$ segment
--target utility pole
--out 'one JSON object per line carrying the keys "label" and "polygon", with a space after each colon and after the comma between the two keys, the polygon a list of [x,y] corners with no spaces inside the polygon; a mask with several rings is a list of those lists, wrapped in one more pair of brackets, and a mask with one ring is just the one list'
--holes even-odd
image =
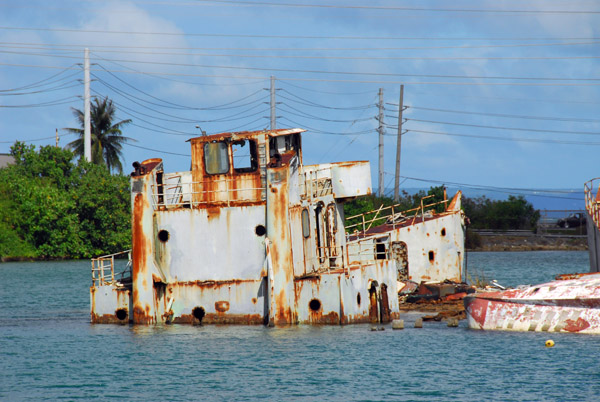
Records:
{"label": "utility pole", "polygon": [[399,201],[399,191],[400,171],[401,149],[402,124],[403,122],[403,99],[404,85],[401,85],[400,87],[399,106],[397,140],[396,163],[395,181],[394,194],[394,201],[397,202]]}
{"label": "utility pole", "polygon": [[90,73],[89,50],[88,48],[85,48],[84,55],[84,157],[86,161],[91,162],[91,125],[90,102]]}
{"label": "utility pole", "polygon": [[385,132],[383,124],[384,119],[383,91],[383,88],[379,88],[379,101],[378,105],[379,111],[378,119],[379,123],[378,129],[379,137],[379,164],[378,191],[379,197],[383,197],[384,193],[384,130]]}
{"label": "utility pole", "polygon": [[58,149],[59,143],[58,128],[55,129],[56,146]]}
{"label": "utility pole", "polygon": [[276,106],[275,97],[275,77],[271,75],[270,80],[270,126],[271,130],[277,129],[276,128],[276,109],[275,104]]}

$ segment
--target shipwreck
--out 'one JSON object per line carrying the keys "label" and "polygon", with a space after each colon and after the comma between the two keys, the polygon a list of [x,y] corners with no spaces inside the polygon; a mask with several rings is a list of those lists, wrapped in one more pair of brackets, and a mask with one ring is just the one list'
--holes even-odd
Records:
{"label": "shipwreck", "polygon": [[451,199],[429,205],[423,200],[420,207],[410,211],[400,211],[396,205],[353,217],[344,217],[343,202],[371,193],[371,175],[369,162],[363,161],[302,165],[301,133],[305,130],[295,128],[246,132],[225,133],[189,139],[192,157],[190,171],[166,173],[161,159],[150,159],[134,165],[135,170],[131,175],[132,249],[124,252],[130,259],[120,259],[118,254],[92,259],[91,322],[144,324],[175,323],[288,325],[293,324],[339,324],[389,322],[399,316],[398,281],[464,280],[464,215],[460,207],[460,191]]}

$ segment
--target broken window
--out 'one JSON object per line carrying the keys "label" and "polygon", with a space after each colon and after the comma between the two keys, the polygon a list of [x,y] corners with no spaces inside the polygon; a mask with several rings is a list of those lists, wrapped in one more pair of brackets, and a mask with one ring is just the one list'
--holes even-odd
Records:
{"label": "broken window", "polygon": [[246,173],[255,171],[258,169],[256,143],[250,140],[239,140],[232,143],[233,163],[235,173]]}
{"label": "broken window", "polygon": [[299,134],[291,134],[291,135],[272,137],[270,137],[269,142],[270,153],[271,163],[276,163],[281,156],[281,154],[287,153],[289,150],[294,150],[298,155],[301,147],[301,138]]}
{"label": "broken window", "polygon": [[391,243],[391,258],[396,260],[397,272],[397,280],[400,281],[409,280],[408,265],[408,256],[407,243],[400,241],[396,241]]}
{"label": "broken window", "polygon": [[207,174],[223,174],[229,172],[229,165],[228,144],[224,142],[211,142],[204,145],[204,150],[205,170]]}
{"label": "broken window", "polygon": [[389,237],[382,237],[384,238],[380,238],[376,239],[375,248],[375,258],[378,260],[383,259],[387,259],[387,246],[389,241]]}

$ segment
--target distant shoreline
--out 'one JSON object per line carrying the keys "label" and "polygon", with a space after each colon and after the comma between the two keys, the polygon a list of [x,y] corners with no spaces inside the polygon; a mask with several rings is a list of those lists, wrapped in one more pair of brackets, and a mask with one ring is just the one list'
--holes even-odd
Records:
{"label": "distant shoreline", "polygon": [[494,235],[492,236],[481,236],[481,246],[474,248],[468,248],[467,251],[549,251],[588,251],[587,237],[559,237],[529,236],[525,237],[506,235]]}

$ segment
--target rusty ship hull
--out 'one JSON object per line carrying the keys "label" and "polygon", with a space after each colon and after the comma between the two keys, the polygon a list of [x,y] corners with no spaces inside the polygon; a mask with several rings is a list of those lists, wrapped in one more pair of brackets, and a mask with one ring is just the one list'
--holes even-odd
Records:
{"label": "rusty ship hull", "polygon": [[474,329],[520,331],[555,332],[562,332],[600,334],[600,274],[584,274],[580,275],[564,276],[571,279],[559,280],[519,289],[512,289],[496,292],[483,292],[465,297],[464,302],[469,327]]}
{"label": "rusty ship hull", "polygon": [[348,229],[343,208],[345,202],[371,193],[370,163],[365,161],[302,165],[301,129],[279,129],[250,132],[225,133],[191,139],[192,160],[191,171],[166,173],[161,159],[151,159],[135,164],[131,179],[132,248],[127,254],[131,262],[119,273],[117,255],[98,257],[92,261],[92,285],[90,289],[91,319],[92,323],[151,324],[171,323],[204,324],[261,324],[266,325],[384,323],[399,317],[397,280],[410,277],[414,280],[457,278],[464,276],[464,217],[460,208],[460,194],[446,203],[444,212],[425,215],[425,206],[414,212],[411,223],[383,223],[376,218],[360,218],[361,226]]}

